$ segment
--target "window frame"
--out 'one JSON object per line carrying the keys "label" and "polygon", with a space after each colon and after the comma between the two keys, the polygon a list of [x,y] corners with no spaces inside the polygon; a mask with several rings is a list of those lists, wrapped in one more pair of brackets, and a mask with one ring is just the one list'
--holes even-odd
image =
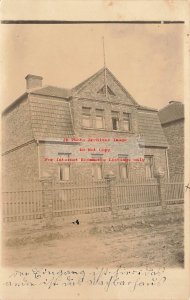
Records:
{"label": "window frame", "polygon": [[[59,181],[63,182],[67,182],[71,180],[71,164],[66,162],[67,163],[63,163],[59,164]],[[64,170],[66,166],[69,167],[69,174],[68,179],[63,178],[65,177],[64,172],[65,174],[65,170]],[[62,172],[62,176],[61,174]]]}
{"label": "window frame", "polygon": [[[95,109],[95,128],[98,129],[105,129],[105,122],[104,109]],[[102,120],[102,127],[97,127],[97,118],[101,118]]]}
{"label": "window frame", "polygon": [[[93,109],[91,107],[87,107],[83,106],[82,109],[82,127],[85,128],[93,128],[93,123],[91,110]],[[83,121],[84,119],[89,120],[89,126],[85,126],[83,123]],[[86,111],[85,113],[85,109],[89,109],[89,112]]]}
{"label": "window frame", "polygon": [[[103,161],[99,161],[95,162],[92,162],[92,179],[95,181],[102,180],[104,175],[103,176],[104,172],[103,165]],[[97,176],[97,169],[94,170],[94,168],[98,167],[96,166],[100,166],[101,168],[101,179],[98,179]],[[91,157],[94,158],[103,158],[103,154],[92,154]]]}
{"label": "window frame", "polygon": [[[112,130],[117,131],[119,130],[119,118],[115,117],[112,117]],[[116,123],[116,129],[114,129],[114,125],[113,121],[116,121],[115,125]]]}
{"label": "window frame", "polygon": [[[152,155],[144,155],[145,167],[145,175],[147,179],[151,179],[154,178],[154,156]],[[151,162],[150,165],[150,175],[152,176],[149,176],[151,177],[147,176],[147,173],[146,168],[148,164],[147,164],[145,160],[146,158],[150,158],[151,159],[150,162]]]}
{"label": "window frame", "polygon": [[[111,111],[111,115],[112,125],[112,129],[113,131],[117,131],[120,129],[119,126],[120,128],[119,124],[119,120],[120,122],[119,117],[119,112],[117,111]],[[113,120],[115,120],[117,125],[117,129],[114,129],[113,122]]]}
{"label": "window frame", "polygon": [[[123,112],[123,130],[127,132],[130,132],[131,130],[131,114],[129,113]],[[124,123],[127,122],[128,122],[128,129],[125,129]]]}
{"label": "window frame", "polygon": [[[129,162],[127,161],[122,161],[124,162],[119,162],[119,175],[120,179],[128,179],[129,177]],[[121,169],[124,165],[126,169],[126,178],[124,178],[122,177],[122,173]],[[127,154],[120,154],[119,153],[118,158],[123,158],[127,159],[129,158]]]}

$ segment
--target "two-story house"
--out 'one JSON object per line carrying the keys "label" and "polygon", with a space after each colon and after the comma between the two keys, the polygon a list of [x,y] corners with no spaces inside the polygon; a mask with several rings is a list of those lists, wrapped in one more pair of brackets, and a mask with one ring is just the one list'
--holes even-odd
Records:
{"label": "two-story house", "polygon": [[26,91],[8,107],[4,111],[2,116],[3,120],[3,154],[2,164],[3,182],[8,186],[14,186],[20,181],[53,177],[63,181],[68,181],[80,176],[88,178],[101,179],[111,171],[116,177],[125,179],[129,176],[153,177],[156,169],[161,168],[168,176],[167,150],[168,144],[161,126],[157,110],[139,105],[111,72],[108,68],[102,68],[96,73],[72,89],[68,89],[51,86],[42,86],[42,77],[34,75],[26,75]]}

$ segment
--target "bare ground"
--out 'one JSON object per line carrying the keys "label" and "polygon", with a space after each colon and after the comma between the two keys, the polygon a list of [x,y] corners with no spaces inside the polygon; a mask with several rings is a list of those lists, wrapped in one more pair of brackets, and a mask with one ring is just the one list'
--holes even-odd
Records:
{"label": "bare ground", "polygon": [[4,232],[4,239],[2,251],[2,262],[4,266],[19,267],[41,266],[48,267],[52,266],[57,267],[92,267],[96,266],[113,267],[143,267],[147,266],[152,267],[175,267],[182,268],[184,263],[183,244],[183,216],[182,212],[177,212],[170,214],[160,214],[156,216],[149,216],[132,220],[124,220],[109,222],[103,222],[92,224],[80,222],[79,225],[70,223],[59,226],[54,226],[54,228],[38,229],[25,228]]}

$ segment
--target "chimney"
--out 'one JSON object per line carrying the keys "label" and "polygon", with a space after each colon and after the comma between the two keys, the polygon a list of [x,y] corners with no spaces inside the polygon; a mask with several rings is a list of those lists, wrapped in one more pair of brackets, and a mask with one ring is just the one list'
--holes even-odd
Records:
{"label": "chimney", "polygon": [[35,88],[40,88],[42,87],[42,83],[43,77],[35,75],[28,74],[25,78],[26,80],[26,89],[28,90],[37,89]]}

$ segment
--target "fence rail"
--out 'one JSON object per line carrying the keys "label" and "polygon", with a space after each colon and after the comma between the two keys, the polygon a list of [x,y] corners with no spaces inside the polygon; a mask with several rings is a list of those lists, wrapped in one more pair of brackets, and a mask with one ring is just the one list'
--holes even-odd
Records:
{"label": "fence rail", "polygon": [[82,182],[66,184],[61,183],[57,183],[54,190],[53,213],[56,216],[67,215],[79,213],[86,213],[103,211],[107,211],[111,209],[110,202],[107,196],[107,182],[104,180],[97,182]]}
{"label": "fence rail", "polygon": [[42,218],[43,214],[42,203],[42,190],[38,190],[32,191],[22,190],[24,191],[10,192],[3,192],[3,222],[19,221]]}
{"label": "fence rail", "polygon": [[2,210],[4,222],[10,222],[44,218],[47,212],[51,212],[52,217],[81,214],[86,213],[111,211],[115,210],[143,207],[150,207],[162,205],[164,200],[167,206],[168,205],[183,203],[184,191],[184,184],[182,175],[178,175],[177,177],[167,180],[159,181],[155,178],[147,180],[143,178],[139,178],[124,180],[116,180],[106,179],[95,182],[94,181],[78,180],[74,182],[56,182],[52,180],[49,186],[47,182],[45,187],[42,181],[25,188],[23,187],[14,191],[3,192],[3,210]]}

